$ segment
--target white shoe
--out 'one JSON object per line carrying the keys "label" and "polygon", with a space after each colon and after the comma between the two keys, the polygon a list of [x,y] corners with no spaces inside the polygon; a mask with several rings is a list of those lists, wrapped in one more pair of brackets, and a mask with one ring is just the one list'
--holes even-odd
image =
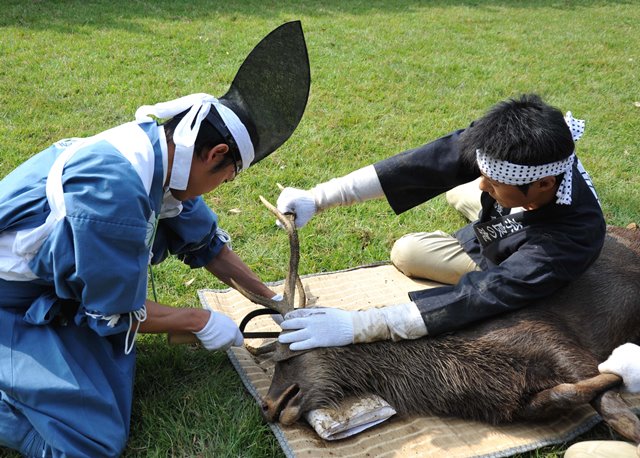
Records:
{"label": "white shoe", "polygon": [[640,448],[629,442],[608,440],[589,441],[579,442],[572,445],[567,449],[564,458],[640,458]]}

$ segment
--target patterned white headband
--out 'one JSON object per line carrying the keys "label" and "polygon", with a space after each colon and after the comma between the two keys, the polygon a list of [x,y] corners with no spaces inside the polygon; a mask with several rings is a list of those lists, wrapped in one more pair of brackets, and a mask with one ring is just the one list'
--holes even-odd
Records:
{"label": "patterned white headband", "polygon": [[238,147],[242,161],[242,169],[246,169],[254,159],[255,153],[248,131],[236,114],[229,108],[219,103],[218,99],[208,94],[202,93],[196,93],[173,100],[152,105],[139,106],[135,116],[137,122],[145,122],[153,120],[152,116],[156,118],[165,119],[171,118],[184,111],[189,110],[176,127],[173,134],[173,141],[175,145],[174,157],[169,187],[178,190],[185,190],[188,183],[195,142],[202,122],[210,111],[212,104],[216,108],[221,118],[229,130]]}
{"label": "patterned white headband", "polygon": [[[522,185],[531,183],[546,176],[556,176],[564,173],[564,177],[556,194],[558,204],[570,204],[572,188],[572,167],[576,159],[575,152],[565,159],[556,162],[534,166],[517,164],[492,158],[478,148],[476,152],[477,163],[482,173],[493,180],[510,185]],[[583,134],[586,121],[573,118],[571,112],[566,112],[565,121],[570,129],[574,141],[578,140]]]}

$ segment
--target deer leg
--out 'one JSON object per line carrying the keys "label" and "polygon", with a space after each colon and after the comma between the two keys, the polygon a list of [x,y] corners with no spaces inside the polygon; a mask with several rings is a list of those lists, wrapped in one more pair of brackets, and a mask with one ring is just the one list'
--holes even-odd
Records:
{"label": "deer leg", "polygon": [[613,390],[609,390],[599,394],[590,403],[606,423],[614,430],[623,437],[640,445],[640,420],[633,412],[621,397],[617,391]]}
{"label": "deer leg", "polygon": [[540,419],[547,418],[558,411],[562,411],[591,402],[595,397],[601,393],[617,386],[621,383],[621,378],[613,374],[600,374],[600,375],[573,383],[563,383],[535,394],[524,408],[520,415],[523,419]]}

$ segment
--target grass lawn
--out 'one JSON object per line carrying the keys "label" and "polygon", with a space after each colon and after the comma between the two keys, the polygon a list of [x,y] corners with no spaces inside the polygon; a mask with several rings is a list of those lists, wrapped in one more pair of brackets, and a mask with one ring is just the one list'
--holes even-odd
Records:
{"label": "grass lawn", "polygon": [[[538,92],[550,103],[587,121],[587,129],[576,151],[595,182],[609,224],[624,225],[640,219],[639,153],[640,99],[637,82],[640,69],[640,10],[636,1],[556,0],[521,1],[441,0],[428,1],[352,0],[263,1],[253,0],[112,0],[70,1],[4,0],[0,24],[0,177],[37,152],[60,138],[87,136],[132,119],[137,107],[196,92],[223,95],[244,57],[261,38],[284,21],[302,19],[310,55],[312,86],[308,108],[297,132],[278,152],[235,180],[205,197],[233,238],[234,249],[266,282],[284,278],[288,247],[285,235],[275,228],[273,218],[258,201],[259,193],[275,202],[278,183],[305,188],[431,140],[467,124],[497,101],[526,92]],[[130,440],[125,457],[282,457],[279,447],[225,356],[190,347],[169,347],[162,336],[141,336],[138,346],[139,360]],[[341,269],[386,259],[393,241],[409,231],[456,230],[464,221],[439,198],[397,217],[383,200],[324,212],[301,231],[301,274]],[[160,303],[198,307],[197,289],[225,286],[203,271],[192,271],[174,259],[154,269]],[[564,447],[550,447],[524,456],[561,457]],[[611,434],[605,426],[590,434],[606,439]]]}

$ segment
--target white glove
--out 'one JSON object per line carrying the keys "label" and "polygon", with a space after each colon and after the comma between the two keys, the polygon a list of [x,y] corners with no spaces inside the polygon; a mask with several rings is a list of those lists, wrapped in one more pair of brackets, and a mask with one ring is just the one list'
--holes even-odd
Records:
{"label": "white glove", "polygon": [[314,216],[317,211],[316,204],[313,195],[310,191],[290,187],[286,187],[281,192],[277,200],[277,209],[282,213],[294,213],[296,216],[295,221],[296,227],[303,227]]}
{"label": "white glove", "polygon": [[320,347],[341,346],[353,343],[365,343],[391,339],[395,341],[409,339],[415,339],[427,335],[427,328],[415,303],[407,303],[355,311],[348,311],[331,308],[318,308],[298,309],[286,314],[281,326],[283,330],[296,330],[289,333],[282,333],[279,338],[280,343],[291,343],[290,350],[304,350]]}
{"label": "white glove", "polygon": [[277,209],[284,213],[296,213],[295,225],[302,228],[317,212],[336,206],[345,206],[384,196],[381,184],[373,165],[369,165],[342,177],[332,179],[326,182],[319,184],[307,191],[295,188],[285,188],[281,193],[277,201]]}
{"label": "white glove", "polygon": [[286,314],[281,326],[283,330],[289,330],[293,332],[281,333],[278,339],[280,343],[291,344],[290,349],[294,351],[311,349],[321,347],[343,346],[353,343],[354,335],[352,312],[333,308],[306,308],[297,309]]}
{"label": "white glove", "polygon": [[623,378],[624,388],[627,392],[636,393],[640,392],[640,346],[631,343],[627,343],[615,348],[609,358],[599,365],[598,368],[601,373],[613,373]]}
{"label": "white glove", "polygon": [[414,339],[427,335],[427,329],[417,305],[413,302],[406,303],[368,309],[355,312],[353,316],[354,330],[354,342],[359,343],[365,343],[390,339],[394,341]]}
{"label": "white glove", "polygon": [[198,338],[207,350],[225,350],[232,346],[242,346],[244,341],[242,334],[234,321],[225,315],[217,312],[211,312],[210,317],[207,323],[202,330],[194,333]]}

